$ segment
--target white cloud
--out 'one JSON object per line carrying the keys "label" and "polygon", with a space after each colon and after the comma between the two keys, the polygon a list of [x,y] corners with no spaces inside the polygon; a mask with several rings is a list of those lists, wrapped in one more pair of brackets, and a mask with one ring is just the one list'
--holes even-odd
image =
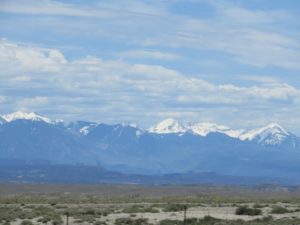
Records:
{"label": "white cloud", "polygon": [[279,67],[287,69],[298,70],[300,69],[300,64],[298,59],[300,58],[300,52],[299,50],[300,44],[299,40],[289,38],[282,34],[273,32],[256,30],[257,29],[248,29],[231,26],[222,26],[217,23],[208,23],[209,30],[201,24],[197,28],[197,24],[193,24],[194,30],[190,30],[190,23],[188,20],[186,25],[184,21],[179,23],[178,30],[175,34],[171,33],[167,33],[157,37],[148,38],[143,42],[144,46],[165,46],[175,48],[187,48],[200,50],[213,50],[229,54],[228,58],[233,58],[237,63],[250,65],[256,67]]}
{"label": "white cloud", "polygon": [[300,52],[298,48],[300,47],[300,43],[295,43],[296,41],[275,33],[252,30],[244,30],[239,33],[234,34],[233,42],[229,43],[228,47],[226,51],[235,55],[235,59],[240,62],[246,64],[252,65],[258,67],[276,66],[288,69],[300,69],[300,63],[296,59],[300,57]]}
{"label": "white cloud", "polygon": [[[43,73],[51,73],[50,77],[45,78],[45,82],[52,82],[54,77],[55,82],[62,87],[77,88],[99,88],[112,87],[121,89],[125,88],[135,91],[141,90],[166,92],[163,94],[168,95],[178,92],[187,93],[192,96],[204,95],[208,94],[214,96],[214,99],[224,94],[235,95],[240,98],[256,97],[258,99],[272,99],[285,100],[299,96],[299,90],[289,84],[277,82],[267,85],[265,83],[260,86],[246,87],[235,86],[231,84],[227,84],[219,85],[208,82],[202,79],[189,77],[175,70],[159,65],[131,64],[123,61],[104,61],[95,57],[88,57],[80,60],[76,60],[68,62],[60,51],[51,49],[41,49],[33,47],[16,45],[2,42],[1,47],[5,47],[5,51],[11,54],[2,54],[0,66],[6,71],[11,73],[11,81],[25,81],[29,82],[35,74],[39,74],[39,78],[43,77]],[[20,72],[30,72],[34,75],[19,76]],[[18,71],[14,71],[12,67],[17,64],[19,65]],[[177,98],[182,100],[185,98],[181,97]],[[181,93],[176,94],[181,96]]]}
{"label": "white cloud", "polygon": [[37,1],[31,0],[22,0],[18,1],[5,1],[1,4],[0,9],[1,12],[9,13],[26,14],[30,14],[37,15],[35,14],[48,15],[56,15],[75,16],[79,16],[88,17],[92,15],[90,14],[89,14],[87,10],[83,10],[73,6],[72,4],[67,4],[56,1],[46,0],[41,0]]}
{"label": "white cloud", "polygon": [[[70,16],[83,17],[87,17],[106,18],[117,17],[126,15],[139,16],[151,16],[158,15],[164,11],[162,7],[163,5],[158,2],[155,4],[151,4],[146,2],[140,1],[122,1],[96,2],[96,4],[90,5],[85,5],[85,3],[79,6],[71,3],[63,3],[58,1],[48,0],[41,0],[37,1],[33,0],[18,0],[16,1],[4,0],[0,6],[0,12],[21,14],[38,15]],[[156,6],[160,6],[159,8]]]}
{"label": "white cloud", "polygon": [[22,76],[17,76],[11,79],[14,83],[14,81],[20,82],[24,82],[29,81],[32,79],[28,76],[24,76],[20,75]]}
{"label": "white cloud", "polygon": [[[197,19],[186,16],[179,16],[168,11],[168,7],[172,5],[173,1],[107,1],[96,2],[92,5],[81,3],[81,5],[61,3],[57,1],[45,0],[36,1],[32,0],[10,1],[5,0],[0,6],[0,11],[8,13],[31,14],[38,16],[47,15],[54,17],[38,17],[33,20],[34,27],[43,30],[46,23],[56,31],[63,35],[80,35],[87,32],[95,38],[105,36],[135,45],[135,49],[140,45],[153,46],[157,49],[162,46],[173,48],[188,48],[199,52],[203,50],[216,51],[228,54],[227,58],[233,59],[240,64],[245,64],[257,67],[279,67],[288,69],[299,70],[300,46],[299,35],[296,29],[287,29],[285,25],[297,20],[294,15],[282,10],[266,10],[248,9],[238,4],[234,1],[205,1],[214,8],[214,16],[208,19]],[[122,53],[124,57],[136,58],[140,57],[167,60],[177,59],[176,55],[159,51],[133,50]],[[74,22],[73,17],[85,18]],[[55,17],[59,15],[72,17],[73,18]],[[40,19],[43,23],[39,24]]]}
{"label": "white cloud", "polygon": [[268,10],[270,11],[256,9],[252,9],[252,10],[244,8],[241,6],[232,2],[228,1],[210,1],[210,4],[214,6],[225,21],[229,21],[235,24],[239,24],[244,26],[247,25],[258,25],[265,24],[269,25],[275,22],[285,20],[290,17],[289,16],[289,15],[286,11],[282,10]]}
{"label": "white cloud", "polygon": [[131,72],[134,73],[141,74],[145,75],[150,78],[151,77],[158,77],[161,79],[170,79],[175,78],[179,76],[179,74],[177,71],[170,69],[164,67],[159,65],[150,65],[138,64],[134,64],[131,69]]}
{"label": "white cloud", "polygon": [[[193,118],[202,115],[211,120],[216,113],[222,113],[222,109],[226,108],[227,113],[234,109],[239,109],[241,114],[244,107],[247,112],[251,106],[266,109],[276,109],[278,106],[276,102],[289,106],[293,111],[300,101],[300,90],[290,84],[265,78],[254,86],[249,87],[230,84],[230,82],[223,84],[214,83],[197,77],[193,77],[175,70],[159,65],[133,64],[125,61],[117,60],[105,60],[90,56],[75,60],[66,60],[62,52],[54,49],[44,49],[7,42],[1,42],[0,48],[4,46],[5,51],[10,54],[1,54],[0,66],[2,70],[0,80],[1,95],[6,96],[4,103],[8,105],[12,110],[19,109],[53,111],[53,104],[57,115],[60,110],[75,117],[85,115],[90,115],[88,119],[94,119],[99,116],[107,121],[111,121],[115,118],[129,122],[138,122],[135,118],[154,117],[173,116],[180,119],[187,115]],[[256,76],[247,79],[260,80]],[[16,57],[19,52],[23,54]],[[207,114],[201,110],[207,110]],[[14,68],[18,65],[18,69]]]}
{"label": "white cloud", "polygon": [[46,49],[34,47],[27,47],[14,44],[1,40],[0,43],[0,58],[1,66],[6,67],[12,70],[23,72],[28,71],[28,72],[32,71],[55,72],[59,71],[62,66],[67,63],[67,61],[62,53],[56,49]]}
{"label": "white cloud", "polygon": [[46,105],[50,102],[48,102],[48,98],[43,96],[35,96],[37,97],[27,98],[22,98],[17,100],[16,103],[16,108],[19,109],[40,109],[38,108]]}
{"label": "white cloud", "polygon": [[262,84],[273,84],[282,83],[282,81],[280,79],[269,76],[250,75],[242,75],[238,78],[241,80],[250,81],[256,82]]}
{"label": "white cloud", "polygon": [[244,95],[244,97],[248,97],[249,98],[254,97],[258,99],[269,100],[283,100],[296,99],[300,98],[300,90],[288,84],[284,83],[276,83],[278,84],[273,84],[268,87],[264,86],[241,87],[238,87],[230,84],[224,85],[219,85],[219,89],[224,92],[227,93],[233,93],[237,95],[240,94]]}
{"label": "white cloud", "polygon": [[[64,46],[44,48],[13,43],[3,39],[0,43],[0,106],[6,110],[21,107],[54,114],[69,115],[74,118],[84,118],[94,120],[138,122],[144,120],[153,120],[159,117],[193,118],[197,121],[204,120],[237,124],[252,125],[256,123],[262,124],[271,120],[280,122],[285,121],[291,127],[300,127],[300,122],[297,118],[300,112],[299,82],[294,78],[299,70],[300,46],[299,32],[297,26],[298,16],[282,10],[258,9],[243,7],[241,1],[201,0],[211,4],[213,12],[208,16],[178,15],[169,9],[175,1],[132,1],[122,0],[63,3],[49,0],[3,0],[0,5],[0,11],[5,13],[0,25],[2,33],[15,40],[33,40],[42,45]],[[233,81],[231,72],[246,75]],[[212,72],[218,73],[218,79],[210,77]],[[97,57],[84,56],[97,53]],[[274,78],[273,71],[280,79]],[[260,76],[260,74],[272,74],[268,76]],[[65,45],[72,47],[64,50]],[[248,73],[257,73],[254,77]]]}
{"label": "white cloud", "polygon": [[123,52],[116,54],[123,58],[136,59],[144,58],[145,59],[149,59],[166,60],[176,60],[180,58],[180,56],[176,54],[164,52],[157,51],[143,50],[132,50],[124,52]]}

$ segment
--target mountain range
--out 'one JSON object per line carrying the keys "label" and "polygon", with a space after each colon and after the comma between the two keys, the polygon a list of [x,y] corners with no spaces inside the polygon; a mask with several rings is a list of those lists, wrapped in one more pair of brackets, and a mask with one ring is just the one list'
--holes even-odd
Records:
{"label": "mountain range", "polygon": [[272,123],[260,128],[249,130],[233,130],[226,126],[206,122],[192,123],[184,123],[171,119],[167,119],[147,129],[143,129],[131,124],[117,124],[113,125],[83,121],[78,121],[67,124],[60,120],[53,120],[35,113],[18,112],[0,116],[0,165],[46,165],[97,166],[109,171],[119,172],[127,174],[154,175],[181,173],[197,174],[202,173],[214,173],[229,176],[279,178],[291,179],[300,181],[300,138],[288,131],[278,124]]}

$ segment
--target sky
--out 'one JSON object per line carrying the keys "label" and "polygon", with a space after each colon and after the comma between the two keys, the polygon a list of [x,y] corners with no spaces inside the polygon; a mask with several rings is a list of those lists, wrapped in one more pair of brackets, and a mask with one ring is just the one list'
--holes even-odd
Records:
{"label": "sky", "polygon": [[36,112],[54,119],[62,119],[66,121],[85,120],[109,123],[134,123],[146,128],[166,118],[172,118],[187,122],[214,122],[236,128],[252,128],[275,122],[300,136],[300,0],[155,0],[87,0],[83,1],[51,0],[0,0],[0,115],[19,110]]}

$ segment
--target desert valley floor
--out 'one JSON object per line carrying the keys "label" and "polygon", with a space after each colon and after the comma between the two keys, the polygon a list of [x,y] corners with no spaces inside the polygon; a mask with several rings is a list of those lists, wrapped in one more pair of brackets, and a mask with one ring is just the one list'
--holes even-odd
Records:
{"label": "desert valley floor", "polygon": [[[229,224],[235,225],[242,224],[256,225],[271,224],[300,224],[300,189],[296,187],[279,187],[270,185],[251,187],[210,186],[206,185],[198,186],[194,185],[186,186],[151,186],[129,185],[86,185],[6,184],[0,184],[0,223],[5,224],[17,225],[44,224],[52,225],[67,224],[95,224],[99,225],[144,224],[162,225],[191,224],[195,225],[200,224],[222,225]],[[186,208],[186,218],[184,222],[184,212]]]}

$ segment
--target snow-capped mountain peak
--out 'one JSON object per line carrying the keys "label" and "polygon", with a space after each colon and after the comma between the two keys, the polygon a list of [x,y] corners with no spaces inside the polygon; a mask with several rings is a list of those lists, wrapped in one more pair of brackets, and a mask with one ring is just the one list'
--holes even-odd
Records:
{"label": "snow-capped mountain peak", "polygon": [[17,120],[27,120],[38,121],[42,121],[48,123],[52,123],[54,122],[50,119],[39,115],[34,112],[26,113],[28,112],[18,111],[13,113],[4,115],[1,117],[7,122],[11,122]]}
{"label": "snow-capped mountain peak", "polygon": [[275,132],[279,131],[286,134],[287,135],[289,134],[282,126],[277,123],[273,123],[275,122],[268,124],[265,128],[271,129],[273,132],[277,131]]}
{"label": "snow-capped mountain peak", "polygon": [[248,131],[242,130],[244,129],[235,130],[223,125],[218,125],[220,124],[206,122],[188,123],[181,123],[173,119],[166,119],[154,126],[147,130],[152,133],[164,134],[171,133],[179,133],[180,135],[184,133],[189,133],[205,137],[206,136],[211,133],[221,133],[226,135],[232,138],[236,138],[242,141],[249,141],[258,143],[262,145],[279,145],[283,143],[290,135],[283,127],[276,123],[271,123],[263,127],[255,129]]}
{"label": "snow-capped mountain peak", "polygon": [[186,132],[202,136],[206,136],[210,133],[223,133],[231,137],[238,138],[243,132],[243,130],[233,130],[228,127],[223,125],[219,125],[215,123],[204,122],[192,123],[181,123],[173,119],[166,119],[161,122],[155,126],[151,127],[148,132],[161,134],[166,133],[186,133]]}
{"label": "snow-capped mountain peak", "polygon": [[236,138],[240,136],[243,131],[244,130],[233,130],[228,127],[223,125],[219,125],[215,123],[201,122],[200,123],[196,123],[188,124],[188,127],[191,132],[198,135],[205,136],[212,132],[217,133],[223,133],[231,137],[232,137]]}
{"label": "snow-capped mountain peak", "polygon": [[261,144],[266,145],[278,145],[280,144],[290,135],[283,127],[276,123],[271,123],[261,128],[254,129],[240,136],[240,139],[243,140],[256,141]]}
{"label": "snow-capped mountain peak", "polygon": [[[184,123],[178,121],[170,118],[162,121],[156,125],[146,130],[143,129],[134,124],[127,124],[125,123],[113,125],[113,129],[120,134],[124,132],[136,132],[136,137],[140,137],[141,135],[149,133],[164,134],[178,134],[178,136],[183,136],[188,133],[189,134],[198,135],[204,137],[212,133],[224,134],[229,137],[238,139],[241,141],[246,141],[267,146],[279,146],[283,145],[300,146],[300,139],[296,136],[290,133],[277,123],[271,123],[263,127],[254,129],[248,131],[232,129],[226,126],[208,122]],[[64,127],[63,121],[54,120],[44,117],[33,112],[28,112],[18,111],[13,113],[1,116],[0,117],[0,125],[17,120],[44,121],[43,122]],[[102,125],[94,122],[76,121],[78,122],[73,122],[67,126],[67,129],[78,132],[85,136],[95,129]],[[101,124],[105,127],[105,125]]]}
{"label": "snow-capped mountain peak", "polygon": [[154,126],[150,128],[149,127],[149,132],[154,133],[162,134],[167,133],[183,133],[187,131],[186,127],[184,125],[177,121],[171,118],[167,118],[169,119],[166,119]]}

